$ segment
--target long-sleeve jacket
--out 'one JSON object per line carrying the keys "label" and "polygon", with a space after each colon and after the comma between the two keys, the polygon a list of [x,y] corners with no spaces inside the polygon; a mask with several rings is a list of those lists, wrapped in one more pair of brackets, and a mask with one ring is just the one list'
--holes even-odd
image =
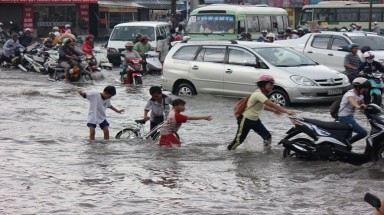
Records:
{"label": "long-sleeve jacket", "polygon": [[15,54],[15,50],[18,48],[22,48],[22,47],[17,40],[16,42],[12,39],[8,39],[10,40],[7,40],[5,44],[3,46],[3,50],[2,52],[5,57],[10,57],[10,56]]}
{"label": "long-sleeve jacket", "polygon": [[73,48],[72,47],[63,45],[59,49],[59,61],[67,61],[70,59],[66,56],[73,56],[71,55],[81,56],[82,54],[77,51]]}

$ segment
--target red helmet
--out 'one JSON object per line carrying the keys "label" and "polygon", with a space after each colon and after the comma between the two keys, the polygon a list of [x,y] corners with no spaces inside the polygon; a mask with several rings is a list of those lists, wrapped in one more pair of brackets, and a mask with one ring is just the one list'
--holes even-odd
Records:
{"label": "red helmet", "polygon": [[86,40],[90,40],[88,39],[93,38],[95,37],[91,34],[87,34],[85,37]]}
{"label": "red helmet", "polygon": [[262,75],[259,77],[259,81],[257,82],[270,82],[274,83],[274,78],[272,76],[268,75]]}

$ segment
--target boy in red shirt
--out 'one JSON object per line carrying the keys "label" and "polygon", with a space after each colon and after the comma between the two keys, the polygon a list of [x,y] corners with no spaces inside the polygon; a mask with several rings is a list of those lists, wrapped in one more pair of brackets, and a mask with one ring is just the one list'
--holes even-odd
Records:
{"label": "boy in red shirt", "polygon": [[173,110],[169,112],[167,118],[164,123],[160,129],[161,139],[160,137],[159,145],[167,146],[168,147],[172,147],[173,144],[180,148],[180,141],[175,135],[180,127],[182,123],[184,123],[188,120],[208,120],[208,121],[212,120],[212,116],[190,116],[182,115],[181,112],[185,111],[185,106],[186,102],[184,100],[180,99],[176,99],[172,101]]}

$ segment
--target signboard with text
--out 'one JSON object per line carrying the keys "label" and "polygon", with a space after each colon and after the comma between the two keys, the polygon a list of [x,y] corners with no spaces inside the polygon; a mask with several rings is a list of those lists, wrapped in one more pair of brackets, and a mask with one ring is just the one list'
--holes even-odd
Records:
{"label": "signboard with text", "polygon": [[34,28],[33,21],[33,9],[32,5],[24,5],[23,12],[23,29],[28,28],[32,29]]}

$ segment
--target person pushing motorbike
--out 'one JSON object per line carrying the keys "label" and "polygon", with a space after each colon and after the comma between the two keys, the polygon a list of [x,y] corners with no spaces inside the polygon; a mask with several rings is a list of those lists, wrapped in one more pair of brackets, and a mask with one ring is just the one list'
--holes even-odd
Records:
{"label": "person pushing motorbike", "polygon": [[65,79],[68,83],[70,81],[69,78],[69,70],[72,68],[70,67],[79,66],[81,65],[76,61],[82,54],[76,51],[71,45],[72,41],[70,38],[67,38],[63,40],[63,44],[59,49],[59,58],[60,66],[64,68],[65,74]]}
{"label": "person pushing motorbike", "polygon": [[11,61],[11,58],[15,56],[15,53],[18,48],[22,48],[24,47],[20,45],[18,41],[19,36],[17,33],[13,33],[11,37],[11,39],[7,40],[5,44],[3,45],[3,49],[2,54],[0,60],[0,65],[4,65],[3,64],[4,61],[9,62]]}

